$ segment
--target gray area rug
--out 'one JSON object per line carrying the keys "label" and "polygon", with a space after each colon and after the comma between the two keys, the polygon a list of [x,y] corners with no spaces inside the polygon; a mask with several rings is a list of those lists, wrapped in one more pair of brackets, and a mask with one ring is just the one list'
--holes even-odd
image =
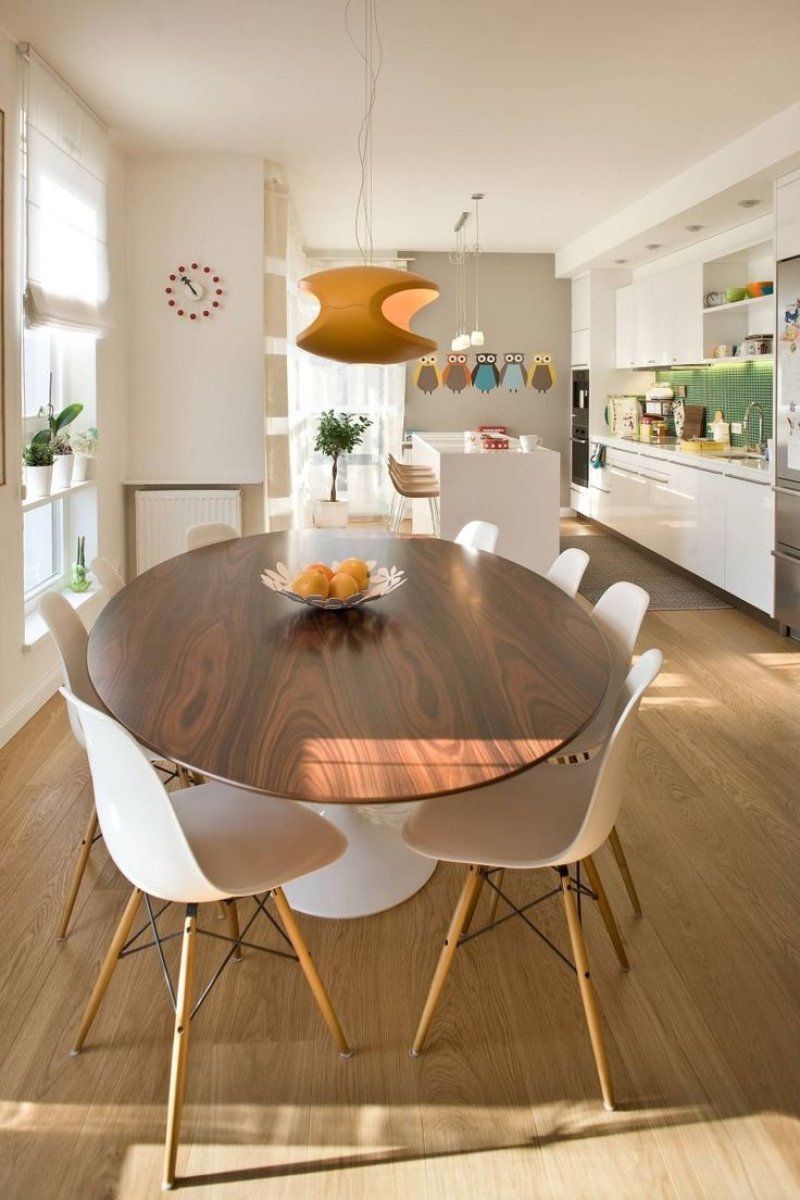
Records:
{"label": "gray area rug", "polygon": [[726,601],[680,574],[662,561],[640,552],[630,545],[610,535],[561,537],[561,550],[575,546],[586,551],[591,557],[579,593],[592,603],[596,602],[609,585],[625,579],[639,585],[650,594],[650,610],[711,609],[722,609],[731,607]]}

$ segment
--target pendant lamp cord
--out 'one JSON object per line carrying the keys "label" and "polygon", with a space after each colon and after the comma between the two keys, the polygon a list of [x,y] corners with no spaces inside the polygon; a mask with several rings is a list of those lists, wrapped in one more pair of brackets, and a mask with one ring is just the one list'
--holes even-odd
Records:
{"label": "pendant lamp cord", "polygon": [[479,200],[483,197],[479,194],[475,194],[473,198],[475,202],[475,223],[476,225],[475,234],[475,322],[474,329],[478,332],[481,328],[479,318],[479,268],[480,248],[479,225]]}
{"label": "pendant lamp cord", "polygon": [[345,11],[345,25],[347,36],[364,64],[364,112],[358,136],[358,153],[360,165],[360,185],[357,200],[354,228],[357,245],[365,267],[372,264],[374,254],[373,235],[373,117],[378,81],[383,63],[383,51],[378,22],[376,0],[363,0],[364,20],[363,47],[351,30],[351,13],[355,0],[347,0]]}

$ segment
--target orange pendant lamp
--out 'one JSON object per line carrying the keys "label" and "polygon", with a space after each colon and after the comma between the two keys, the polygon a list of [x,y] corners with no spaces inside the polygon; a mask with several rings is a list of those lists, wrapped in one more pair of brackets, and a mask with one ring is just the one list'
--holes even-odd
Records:
{"label": "orange pendant lamp", "polygon": [[299,281],[299,288],[314,295],[320,301],[320,310],[315,320],[297,338],[298,347],[316,355],[346,363],[394,364],[414,359],[437,349],[437,342],[413,332],[409,327],[411,318],[423,307],[438,298],[439,292],[435,284],[415,274],[387,267],[366,265],[338,268],[316,273]]}
{"label": "orange pendant lamp", "polygon": [[[364,64],[365,110],[359,137],[359,157],[361,165],[361,183],[356,214],[356,237],[364,264],[321,271],[300,280],[298,288],[315,296],[321,305],[315,320],[296,337],[298,347],[316,355],[345,363],[395,364],[414,359],[437,349],[436,342],[410,330],[410,319],[422,308],[438,298],[439,290],[435,284],[417,275],[389,267],[372,265],[372,117],[382,59],[382,45],[377,23],[376,0],[363,0],[364,45],[358,44],[347,22],[353,0],[347,0],[345,11],[346,32]],[[376,46],[378,54],[377,67],[373,58]]]}

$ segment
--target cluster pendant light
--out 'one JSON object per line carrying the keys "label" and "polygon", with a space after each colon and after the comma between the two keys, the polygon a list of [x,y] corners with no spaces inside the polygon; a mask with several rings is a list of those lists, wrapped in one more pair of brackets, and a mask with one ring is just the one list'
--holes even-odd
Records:
{"label": "cluster pendant light", "polygon": [[318,356],[346,363],[392,364],[414,359],[437,349],[436,342],[410,330],[410,319],[423,307],[439,297],[436,284],[409,272],[373,264],[372,215],[372,119],[382,55],[375,0],[363,0],[364,26],[364,45],[358,45],[350,30],[347,17],[355,0],[346,0],[345,26],[350,39],[364,63],[365,110],[359,137],[361,177],[355,224],[356,238],[364,265],[318,272],[299,281],[299,288],[319,299],[320,309],[315,319],[297,338],[297,346]]}
{"label": "cluster pendant light", "polygon": [[[479,277],[480,241],[478,203],[484,198],[484,193],[474,193],[471,197],[475,205],[475,244],[468,248],[464,231],[470,215],[467,211],[461,213],[454,227],[456,242],[454,251],[450,256],[450,261],[456,266],[456,332],[451,343],[451,351],[462,352],[473,347],[480,347],[484,345],[484,334],[480,327],[479,310]],[[469,254],[474,255],[474,291],[475,311],[474,326],[471,332],[467,333],[467,262]]]}

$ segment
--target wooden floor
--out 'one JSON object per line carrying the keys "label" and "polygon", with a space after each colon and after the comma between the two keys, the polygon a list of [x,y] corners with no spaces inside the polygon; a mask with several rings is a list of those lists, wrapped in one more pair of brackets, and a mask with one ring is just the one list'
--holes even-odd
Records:
{"label": "wooden floor", "polygon": [[[574,976],[517,921],[460,949],[425,1056],[414,1061],[406,1054],[462,872],[442,865],[420,895],[385,915],[348,922],[302,920],[314,953],[357,1052],[349,1062],[338,1058],[295,965],[252,953],[225,974],[193,1025],[179,1173],[191,1198],[381,1200],[519,1197],[677,1197],[728,1200],[800,1196],[800,1047],[798,947],[798,791],[800,755],[800,647],[736,610],[658,612],[647,616],[638,648],[661,647],[665,669],[641,708],[621,825],[645,914],[634,919],[607,853],[599,857],[633,965],[621,973],[594,910],[586,915],[586,930],[621,1110],[603,1112]],[[122,962],[82,1056],[67,1057],[71,1036],[128,890],[100,845],[95,848],[69,939],[57,945],[51,936],[90,799],[87,767],[56,696],[0,754],[0,955],[0,1195],[7,1200],[146,1200],[159,1192],[172,1016],[152,950]],[[545,927],[565,945],[561,911],[555,906],[542,917]],[[548,880],[516,878],[515,895],[550,885]]]}

